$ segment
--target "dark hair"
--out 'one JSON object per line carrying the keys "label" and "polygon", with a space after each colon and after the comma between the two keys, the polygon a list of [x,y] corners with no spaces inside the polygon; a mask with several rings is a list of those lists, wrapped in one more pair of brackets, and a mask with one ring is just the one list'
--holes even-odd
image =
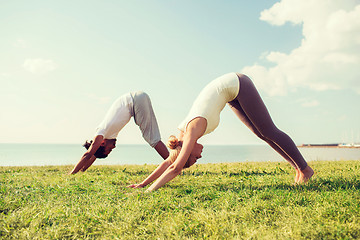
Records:
{"label": "dark hair", "polygon": [[[95,152],[94,156],[97,158],[105,158],[109,155],[105,154],[104,155],[105,148],[104,146],[100,146],[96,152]],[[84,148],[85,146],[86,150],[87,148],[88,150],[91,145],[93,141],[91,139],[90,142],[86,141],[83,145]]]}

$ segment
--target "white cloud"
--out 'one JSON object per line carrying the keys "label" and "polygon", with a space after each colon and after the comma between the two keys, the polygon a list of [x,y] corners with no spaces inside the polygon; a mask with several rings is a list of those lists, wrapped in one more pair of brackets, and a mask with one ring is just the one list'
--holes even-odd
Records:
{"label": "white cloud", "polygon": [[111,97],[105,96],[98,96],[94,94],[87,94],[86,96],[93,100],[95,100],[95,101],[100,103],[103,104],[109,103],[111,99],[109,98]]}
{"label": "white cloud", "polygon": [[305,99],[302,99],[298,101],[301,103],[301,106],[306,107],[315,107],[319,105],[320,103],[316,100]]}
{"label": "white cloud", "polygon": [[28,45],[26,41],[22,39],[17,39],[13,44],[13,46],[20,48],[26,48]]}
{"label": "white cloud", "polygon": [[288,22],[295,24],[302,24],[303,30],[303,38],[299,47],[292,50],[289,54],[280,52],[270,52],[264,53],[261,57],[276,65],[272,67],[266,67],[259,65],[247,66],[241,70],[253,78],[257,86],[266,92],[271,95],[284,95],[290,90],[297,87],[306,87],[315,90],[343,89],[348,88],[360,93],[360,73],[359,69],[360,63],[360,4],[356,5],[359,1],[347,0],[338,1],[336,0],[282,0],[263,12],[262,11],[260,19],[268,22],[273,25],[282,25]]}
{"label": "white cloud", "polygon": [[342,115],[340,116],[339,116],[337,120],[343,122],[341,121],[345,121],[349,118],[348,117],[347,115]]}
{"label": "white cloud", "polygon": [[23,67],[28,71],[34,74],[45,74],[54,70],[57,68],[57,64],[52,60],[47,59],[43,59],[37,58],[39,59],[28,59],[24,61]]}
{"label": "white cloud", "polygon": [[9,73],[4,72],[0,74],[0,76],[4,77],[5,78],[10,78],[12,75]]}

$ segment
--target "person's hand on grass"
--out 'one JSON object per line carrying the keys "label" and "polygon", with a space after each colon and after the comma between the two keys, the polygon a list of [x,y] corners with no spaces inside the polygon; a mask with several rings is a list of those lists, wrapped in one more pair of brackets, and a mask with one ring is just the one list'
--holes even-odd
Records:
{"label": "person's hand on grass", "polygon": [[135,189],[138,188],[143,188],[144,187],[141,183],[139,184],[132,184],[126,187]]}

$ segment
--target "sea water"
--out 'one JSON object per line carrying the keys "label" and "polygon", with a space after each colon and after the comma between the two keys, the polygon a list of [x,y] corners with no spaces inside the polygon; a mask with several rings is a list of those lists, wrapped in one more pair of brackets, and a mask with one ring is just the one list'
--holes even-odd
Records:
{"label": "sea water", "polygon": [[[0,144],[0,166],[35,166],[58,165],[75,165],[80,159],[85,150],[81,145],[73,144]],[[202,158],[198,160],[198,163],[250,162],[268,162],[285,161],[283,158],[267,145],[235,145],[231,146],[213,145],[205,145],[202,155]],[[147,145],[118,145],[106,159],[100,159],[96,160],[95,165],[113,165],[136,164],[140,165],[145,164],[159,164],[162,160],[155,150]],[[307,161],[336,160],[360,160],[360,148],[299,148],[301,152]]]}

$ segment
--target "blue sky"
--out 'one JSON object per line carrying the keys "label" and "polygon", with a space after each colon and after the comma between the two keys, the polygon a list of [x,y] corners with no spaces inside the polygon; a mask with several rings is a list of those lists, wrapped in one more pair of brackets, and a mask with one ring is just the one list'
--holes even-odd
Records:
{"label": "blue sky", "polygon": [[[241,72],[250,76],[258,88],[277,126],[289,134],[296,143],[323,143],[360,141],[360,112],[358,108],[360,100],[360,54],[360,0],[335,0],[301,1],[290,0],[272,1],[188,1],[73,1],[33,1],[0,1],[0,84],[0,118],[1,128],[0,143],[79,143],[92,138],[96,127],[100,122],[111,104],[116,98],[129,91],[142,90],[150,94],[163,139],[172,134],[178,134],[177,126],[186,115],[193,101],[204,86],[213,79],[228,72]],[[204,137],[201,142],[207,144],[262,144],[236,117],[226,106],[222,113],[220,125],[213,133]],[[145,144],[136,125],[131,121],[119,135],[118,142],[125,144]]]}

